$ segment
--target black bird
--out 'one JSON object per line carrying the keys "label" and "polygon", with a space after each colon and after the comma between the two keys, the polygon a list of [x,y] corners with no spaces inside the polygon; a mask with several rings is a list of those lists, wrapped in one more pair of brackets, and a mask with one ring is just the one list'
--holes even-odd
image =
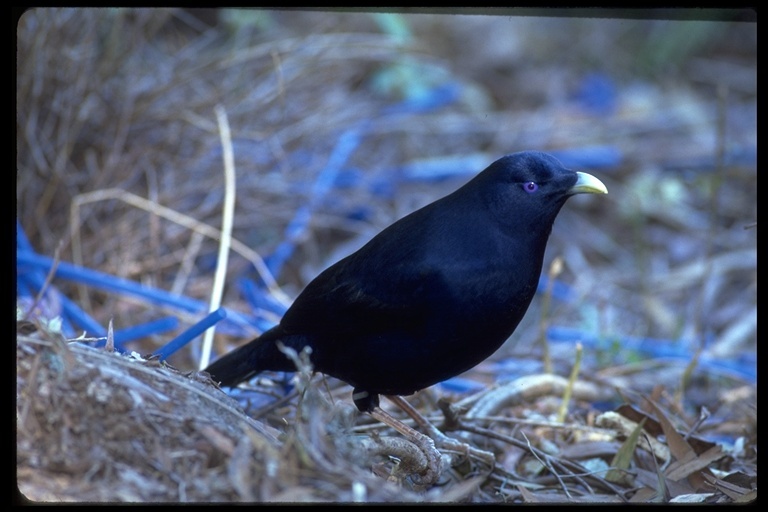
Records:
{"label": "black bird", "polygon": [[277,341],[300,352],[305,346],[311,347],[310,359],[314,369],[353,385],[353,401],[361,412],[379,412],[379,395],[407,395],[469,370],[495,352],[513,332],[524,315],[537,289],[547,241],[557,214],[569,196],[581,193],[608,193],[603,183],[589,174],[568,170],[555,158],[542,152],[526,151],[502,157],[456,191],[408,215],[386,228],[360,249],[331,266],[311,281],[290,306],[278,325],[209,365],[205,370],[224,386],[234,386],[265,370],[295,371],[295,364],[278,349]]}
{"label": "black bird", "polygon": [[354,404],[365,413],[378,406],[378,395],[408,395],[471,369],[496,351],[517,327],[534,296],[542,267],[546,244],[557,214],[569,196],[581,193],[608,193],[603,183],[592,175],[567,169],[555,158],[542,152],[526,151],[502,157],[456,191],[400,219],[376,235],[366,245],[323,271],[299,294],[278,325],[209,365],[205,370],[224,386],[234,386],[265,370],[295,371],[295,364],[279,350],[276,341],[299,352],[306,346],[312,347],[310,359],[315,370],[340,379],[354,386]]}

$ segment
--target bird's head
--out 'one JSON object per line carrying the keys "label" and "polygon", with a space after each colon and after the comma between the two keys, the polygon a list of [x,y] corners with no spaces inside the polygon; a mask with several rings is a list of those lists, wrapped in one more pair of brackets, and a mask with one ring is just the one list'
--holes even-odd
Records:
{"label": "bird's head", "polygon": [[559,160],[545,153],[534,151],[524,151],[505,156],[497,160],[482,172],[470,183],[477,188],[483,202],[501,224],[529,228],[540,226],[548,233],[561,207],[570,196],[583,193],[606,194],[608,190],[599,179],[585,172],[578,172],[565,168]]}

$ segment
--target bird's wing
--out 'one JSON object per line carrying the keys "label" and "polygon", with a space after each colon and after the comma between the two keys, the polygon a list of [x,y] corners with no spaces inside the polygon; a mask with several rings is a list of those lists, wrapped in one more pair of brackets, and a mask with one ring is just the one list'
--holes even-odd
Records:
{"label": "bird's wing", "polygon": [[413,329],[435,304],[433,297],[441,293],[443,286],[438,270],[421,264],[382,262],[383,268],[377,268],[369,258],[364,267],[356,264],[356,260],[348,258],[340,261],[322,273],[305,288],[282,319],[281,326],[289,333],[313,332],[352,336],[358,332],[370,333],[379,330]]}

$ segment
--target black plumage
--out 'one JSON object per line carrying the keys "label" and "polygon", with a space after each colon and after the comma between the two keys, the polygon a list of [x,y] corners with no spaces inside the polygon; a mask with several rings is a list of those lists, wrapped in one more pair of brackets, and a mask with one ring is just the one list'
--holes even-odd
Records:
{"label": "black plumage", "polygon": [[569,196],[580,193],[608,193],[603,183],[591,175],[567,170],[556,158],[540,152],[528,151],[504,156],[454,192],[402,218],[379,233],[362,248],[323,271],[299,294],[278,325],[211,364],[206,370],[224,386],[233,386],[265,370],[294,371],[296,366],[278,348],[277,341],[298,351],[308,345],[312,349],[310,357],[314,369],[353,385],[355,402],[360,411],[372,411],[378,404],[378,395],[408,395],[470,369],[494,353],[514,331],[532,301],[541,271],[546,246],[555,218]]}

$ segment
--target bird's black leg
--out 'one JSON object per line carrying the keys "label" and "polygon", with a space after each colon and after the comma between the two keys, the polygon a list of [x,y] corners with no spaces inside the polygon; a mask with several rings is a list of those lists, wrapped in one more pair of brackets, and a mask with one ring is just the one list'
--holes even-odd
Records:
{"label": "bird's black leg", "polygon": [[352,395],[353,401],[358,410],[362,412],[369,412],[379,406],[379,395],[375,393],[371,393],[367,391],[355,388]]}

